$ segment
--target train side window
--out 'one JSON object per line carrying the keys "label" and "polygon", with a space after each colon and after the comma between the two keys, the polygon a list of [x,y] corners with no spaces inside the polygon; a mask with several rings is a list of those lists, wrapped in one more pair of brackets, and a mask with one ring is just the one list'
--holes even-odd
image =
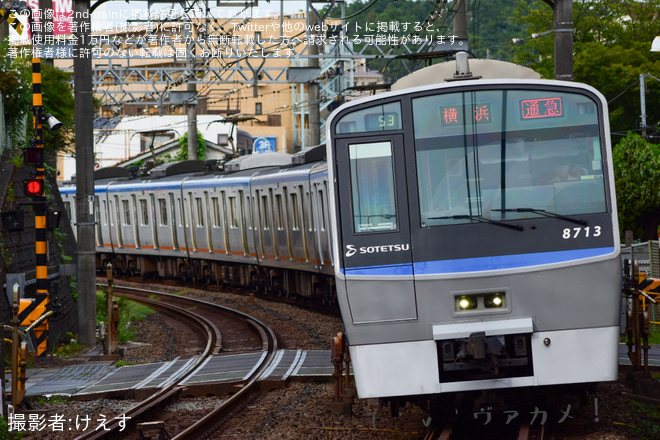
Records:
{"label": "train side window", "polygon": [[246,216],[245,208],[246,202],[249,210],[249,195],[246,199],[244,191],[240,190],[238,192],[239,210],[239,214],[240,218],[238,219],[245,227],[249,228],[249,216]]}
{"label": "train side window", "polygon": [[220,212],[219,201],[217,197],[213,197],[215,198],[212,198],[212,212],[213,226],[217,228],[219,228],[221,223]]}
{"label": "train side window", "polygon": [[230,198],[229,196],[230,218],[230,227],[233,228],[238,228],[239,224],[237,213],[236,202],[236,198],[235,196],[231,196]]}
{"label": "train side window", "polygon": [[[180,198],[178,198],[175,200],[173,199],[174,195],[171,195],[172,209],[173,215],[173,219],[175,218],[179,220],[174,223],[179,227],[183,227],[183,209],[182,202]],[[176,215],[177,209],[176,211],[175,205],[178,204],[178,211],[179,215],[177,217]]]}
{"label": "train side window", "polygon": [[351,189],[354,233],[362,233],[397,230],[397,223],[392,152],[391,141],[349,145],[349,155],[351,179]]}
{"label": "train side window", "polygon": [[204,215],[202,199],[203,198],[197,197],[195,199],[197,223],[198,228],[199,227],[203,227],[204,225]]}
{"label": "train side window", "polygon": [[122,204],[124,216],[124,225],[127,226],[131,225],[131,219],[129,201],[127,200],[122,200]]}
{"label": "train side window", "polygon": [[246,223],[248,231],[252,229],[252,207],[251,198],[249,194],[248,195],[244,195],[242,190],[241,193],[241,198],[245,200],[244,205],[243,203],[242,209],[247,211],[244,214],[244,219]]}
{"label": "train side window", "polygon": [[265,230],[269,230],[270,228],[270,223],[268,205],[268,196],[266,195],[262,195],[262,203],[263,225],[263,229]]}
{"label": "train side window", "polygon": [[281,194],[277,194],[275,195],[277,214],[277,229],[279,230],[283,230],[284,228],[283,207],[282,202],[282,198]]}
{"label": "train side window", "polygon": [[300,230],[300,221],[298,207],[298,198],[296,193],[290,193],[291,201],[291,209],[292,229],[296,231]]}
{"label": "train side window", "polygon": [[[105,200],[103,200],[103,211],[104,215],[102,217],[102,221],[104,225],[107,225],[108,223],[108,217],[109,215],[107,205],[107,201]],[[69,213],[69,219],[70,217],[70,212]],[[69,209],[70,210],[70,206]]]}
{"label": "train side window", "polygon": [[313,209],[312,204],[312,200],[311,196],[309,192],[307,192],[306,195],[307,216],[308,220],[308,228],[309,232],[313,232],[315,228],[314,221]]}
{"label": "train side window", "polygon": [[168,224],[168,220],[167,209],[166,200],[163,198],[159,198],[158,201],[158,207],[160,214],[160,226],[167,226]]}
{"label": "train side window", "polygon": [[145,226],[149,225],[149,217],[147,201],[143,199],[140,199],[140,208],[141,212],[142,226]]}
{"label": "train side window", "polygon": [[325,231],[326,229],[326,224],[325,203],[324,190],[319,189],[318,194],[318,199],[320,209],[320,213],[321,231]]}

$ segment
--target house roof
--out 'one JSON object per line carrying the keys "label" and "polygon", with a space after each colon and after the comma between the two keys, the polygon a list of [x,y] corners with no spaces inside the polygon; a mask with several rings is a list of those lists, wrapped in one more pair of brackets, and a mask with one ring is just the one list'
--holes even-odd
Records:
{"label": "house roof", "polygon": [[[150,158],[154,154],[159,157],[171,151],[179,149],[178,139],[174,139],[154,148],[154,152],[149,151],[145,151],[126,160],[115,165],[117,166],[122,167],[131,166],[140,161]],[[229,148],[221,146],[208,140],[205,140],[206,145],[209,150],[213,150],[226,156],[233,156],[234,152]]]}

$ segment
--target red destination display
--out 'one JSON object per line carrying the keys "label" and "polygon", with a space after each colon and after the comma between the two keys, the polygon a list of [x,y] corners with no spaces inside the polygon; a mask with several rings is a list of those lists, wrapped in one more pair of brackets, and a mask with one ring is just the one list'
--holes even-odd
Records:
{"label": "red destination display", "polygon": [[563,112],[562,105],[562,99],[558,97],[554,98],[548,98],[525,100],[521,101],[522,109],[522,119],[533,119],[551,117],[557,117],[562,116]]}

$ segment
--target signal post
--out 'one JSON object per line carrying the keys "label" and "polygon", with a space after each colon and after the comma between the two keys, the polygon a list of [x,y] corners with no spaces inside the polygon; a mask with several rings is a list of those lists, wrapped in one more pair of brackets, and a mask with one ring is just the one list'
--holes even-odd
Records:
{"label": "signal post", "polygon": [[[45,177],[43,124],[47,118],[44,111],[41,86],[41,59],[33,56],[32,63],[33,97],[33,105],[31,109],[33,113],[34,133],[30,147],[25,150],[25,163],[34,167],[33,178],[24,181],[25,195],[33,200],[28,203],[33,206],[35,217],[36,284],[36,293],[35,302],[45,310],[48,306],[48,296],[49,290],[47,265],[48,261],[47,240],[47,201],[45,195]],[[47,349],[47,336],[48,324],[46,320],[34,330],[37,341],[37,354],[41,356]]]}

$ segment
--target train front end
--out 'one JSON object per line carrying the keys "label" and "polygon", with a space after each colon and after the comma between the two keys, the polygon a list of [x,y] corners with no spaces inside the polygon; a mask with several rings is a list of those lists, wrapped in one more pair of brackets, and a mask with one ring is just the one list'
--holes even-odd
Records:
{"label": "train front end", "polygon": [[617,379],[621,262],[606,101],[596,90],[582,84],[534,80],[481,80],[399,91],[349,103],[334,113],[327,125],[329,175],[332,182],[331,200],[336,287],[348,339],[358,393],[361,398],[434,395],[462,391],[608,381]]}

